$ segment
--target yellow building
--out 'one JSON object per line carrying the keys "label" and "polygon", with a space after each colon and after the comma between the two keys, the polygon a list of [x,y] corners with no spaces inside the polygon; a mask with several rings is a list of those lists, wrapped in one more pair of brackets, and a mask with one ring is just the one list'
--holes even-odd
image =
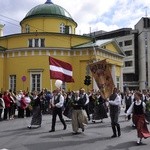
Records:
{"label": "yellow building", "polygon": [[[49,67],[49,63],[48,59],[50,55],[51,56],[57,59],[67,62],[71,64],[73,68],[73,77],[75,81],[74,83],[65,83],[65,88],[68,90],[77,90],[81,87],[87,88],[84,84],[85,75],[88,73],[87,67],[88,63],[94,60],[99,60],[106,59],[110,66],[115,85],[122,89],[122,68],[124,55],[122,51],[115,40],[101,40],[94,43],[92,38],[88,36],[78,35],[75,32],[77,24],[72,18],[70,14],[62,7],[52,3],[50,0],[46,0],[45,4],[41,4],[31,9],[26,15],[24,19],[20,22],[21,28],[21,33],[5,36],[0,36],[0,66],[1,70],[0,75],[0,85],[1,91],[11,89],[15,91],[21,90],[27,90],[31,91],[36,90],[40,91],[42,88],[46,88],[52,90],[56,87],[54,87],[55,80],[50,80]],[[94,80],[89,87],[90,89],[95,88]]]}

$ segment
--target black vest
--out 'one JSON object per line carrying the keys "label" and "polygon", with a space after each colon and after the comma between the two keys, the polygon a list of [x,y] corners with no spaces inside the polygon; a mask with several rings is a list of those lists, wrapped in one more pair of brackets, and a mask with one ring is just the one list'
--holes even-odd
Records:
{"label": "black vest", "polygon": [[57,98],[54,96],[54,104],[56,104],[60,102],[60,95],[58,95]]}
{"label": "black vest", "polygon": [[140,115],[144,114],[143,109],[143,103],[142,101],[140,105],[136,105],[134,101],[134,111],[133,111],[135,115]]}
{"label": "black vest", "polygon": [[128,107],[129,106],[132,104],[132,100],[131,96],[125,96],[125,103]]}
{"label": "black vest", "polygon": [[[110,104],[109,108],[110,106],[110,114],[113,114],[118,112],[119,110],[119,106],[117,105],[112,105]],[[113,93],[110,97],[109,99],[113,101],[116,99],[117,95],[116,93]]]}

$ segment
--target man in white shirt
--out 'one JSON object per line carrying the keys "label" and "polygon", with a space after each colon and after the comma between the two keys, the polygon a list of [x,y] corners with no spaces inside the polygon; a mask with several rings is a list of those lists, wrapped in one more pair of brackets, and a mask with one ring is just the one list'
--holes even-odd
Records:
{"label": "man in white shirt", "polygon": [[118,90],[117,88],[114,88],[113,92],[109,99],[110,111],[111,124],[113,133],[112,137],[111,135],[112,138],[117,137],[117,135],[116,130],[118,133],[118,137],[121,136],[120,124],[119,124],[118,120],[120,112],[121,104],[121,100],[119,95],[117,94]]}
{"label": "man in white shirt", "polygon": [[52,113],[52,123],[51,130],[48,132],[55,132],[55,128],[56,120],[57,115],[58,115],[60,120],[62,123],[64,127],[63,130],[66,130],[67,126],[65,122],[62,114],[62,110],[64,103],[64,98],[62,94],[61,93],[61,89],[57,88],[53,93],[54,94],[52,100],[51,99]]}

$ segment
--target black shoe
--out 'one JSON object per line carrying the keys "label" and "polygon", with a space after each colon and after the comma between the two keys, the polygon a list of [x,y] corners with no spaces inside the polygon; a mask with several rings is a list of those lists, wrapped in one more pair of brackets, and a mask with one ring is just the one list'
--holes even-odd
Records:
{"label": "black shoe", "polygon": [[82,132],[84,132],[84,128],[82,128]]}
{"label": "black shoe", "polygon": [[63,129],[64,130],[68,129],[67,128],[67,125],[65,125]]}
{"label": "black shoe", "polygon": [[118,137],[122,136],[121,135],[121,131],[118,132]]}
{"label": "black shoe", "polygon": [[113,138],[117,137],[117,135],[112,135],[111,138]]}
{"label": "black shoe", "polygon": [[52,129],[48,132],[56,132],[54,131],[56,130]]}
{"label": "black shoe", "polygon": [[74,135],[81,134],[79,132],[75,132],[71,133]]}
{"label": "black shoe", "polygon": [[30,125],[26,128],[31,129],[31,125]]}
{"label": "black shoe", "polygon": [[96,123],[96,121],[94,120],[91,121],[94,123]]}

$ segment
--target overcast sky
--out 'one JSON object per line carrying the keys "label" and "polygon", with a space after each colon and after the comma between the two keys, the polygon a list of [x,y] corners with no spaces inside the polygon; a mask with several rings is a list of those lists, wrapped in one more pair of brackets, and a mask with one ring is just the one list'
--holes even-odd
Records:
{"label": "overcast sky", "polygon": [[[76,30],[77,35],[78,34],[82,34],[96,31],[100,30],[109,31],[121,28],[127,27],[134,28],[134,26],[141,18],[146,16],[150,17],[150,0],[52,0],[53,3],[61,6],[67,10],[71,15],[73,19],[77,22],[78,26]],[[42,4],[46,2],[46,0],[0,0],[0,22],[1,24],[5,24],[4,31],[4,35],[14,34],[16,33],[20,33],[20,22],[31,9],[36,6],[40,4]]]}

